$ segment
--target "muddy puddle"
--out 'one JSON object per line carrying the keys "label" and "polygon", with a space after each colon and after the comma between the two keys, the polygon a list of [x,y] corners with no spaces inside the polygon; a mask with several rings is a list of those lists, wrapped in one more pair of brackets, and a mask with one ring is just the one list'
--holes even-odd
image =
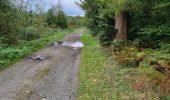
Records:
{"label": "muddy puddle", "polygon": [[84,47],[84,44],[83,43],[79,41],[75,42],[61,41],[57,41],[59,42],[55,42],[54,41],[53,46],[58,46],[58,45],[62,46],[66,46],[76,48],[80,48]]}

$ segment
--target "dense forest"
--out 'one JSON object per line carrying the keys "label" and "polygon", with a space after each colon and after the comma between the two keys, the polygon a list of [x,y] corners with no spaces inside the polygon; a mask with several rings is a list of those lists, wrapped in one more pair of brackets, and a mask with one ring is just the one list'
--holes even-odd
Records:
{"label": "dense forest", "polygon": [[138,69],[136,73],[139,71],[142,77],[140,77],[141,80],[144,79],[143,85],[148,82],[152,84],[151,87],[157,86],[162,88],[163,94],[160,93],[160,99],[164,95],[168,95],[170,91],[169,85],[170,83],[170,0],[82,0],[80,4],[79,4],[86,14],[86,26],[92,30],[92,35],[99,37],[100,43],[105,51],[123,67],[128,67],[129,69],[134,68]]}

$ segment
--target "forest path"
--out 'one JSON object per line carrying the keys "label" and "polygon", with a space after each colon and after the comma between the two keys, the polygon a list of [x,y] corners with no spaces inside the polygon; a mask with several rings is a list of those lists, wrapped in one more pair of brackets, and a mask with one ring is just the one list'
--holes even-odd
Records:
{"label": "forest path", "polygon": [[[82,32],[73,34],[67,36],[63,39],[64,43],[60,42],[56,42],[51,46],[41,50],[29,57],[24,59],[21,61],[13,65],[8,69],[0,73],[0,100],[75,100],[75,96],[77,84],[79,69],[80,55],[81,47],[84,45],[77,41],[80,41],[81,33]],[[59,44],[63,44],[64,45],[59,45]]]}

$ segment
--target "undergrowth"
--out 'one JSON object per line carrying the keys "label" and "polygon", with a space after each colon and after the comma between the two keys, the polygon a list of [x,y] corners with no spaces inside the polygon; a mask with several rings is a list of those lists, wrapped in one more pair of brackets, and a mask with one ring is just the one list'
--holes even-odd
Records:
{"label": "undergrowth", "polygon": [[[125,47],[125,49],[123,45],[118,51],[118,47],[113,53],[113,48],[109,48],[108,50],[102,48],[99,43],[98,38],[95,38],[88,34],[91,31],[86,30],[83,35],[82,40],[84,42],[85,46],[82,51],[81,58],[81,65],[80,72],[78,89],[77,94],[77,99],[80,100],[135,100],[166,100],[170,99],[169,91],[168,86],[169,88],[169,83],[168,74],[164,74],[157,71],[153,67],[147,66],[143,66],[151,63],[147,62],[149,61],[150,57],[154,57],[153,55],[160,57],[156,54],[159,52],[155,52],[152,50],[145,50],[132,47]],[[115,57],[115,52],[119,56]],[[124,45],[128,45],[125,42]],[[148,58],[148,61],[144,58]],[[108,51],[112,51],[112,52],[108,52]],[[163,53],[162,56],[164,56]],[[166,49],[165,52],[167,51]]]}

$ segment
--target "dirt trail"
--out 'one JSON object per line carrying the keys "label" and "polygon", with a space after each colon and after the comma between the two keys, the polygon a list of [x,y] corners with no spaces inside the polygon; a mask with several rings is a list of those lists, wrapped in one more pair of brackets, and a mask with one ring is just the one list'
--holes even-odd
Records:
{"label": "dirt trail", "polygon": [[[7,70],[0,73],[0,100],[75,100],[75,95],[77,83],[77,78],[79,70],[80,52],[80,48],[75,48],[67,46],[57,45],[55,46],[51,46],[41,50],[30,57],[26,58],[19,62],[13,65],[8,69]],[[75,42],[80,41],[80,38],[81,34],[79,33],[75,33],[77,34],[72,34],[64,38],[64,41],[71,42]],[[42,59],[33,60],[35,59],[30,59],[28,58],[33,58],[38,56],[41,55]]]}

